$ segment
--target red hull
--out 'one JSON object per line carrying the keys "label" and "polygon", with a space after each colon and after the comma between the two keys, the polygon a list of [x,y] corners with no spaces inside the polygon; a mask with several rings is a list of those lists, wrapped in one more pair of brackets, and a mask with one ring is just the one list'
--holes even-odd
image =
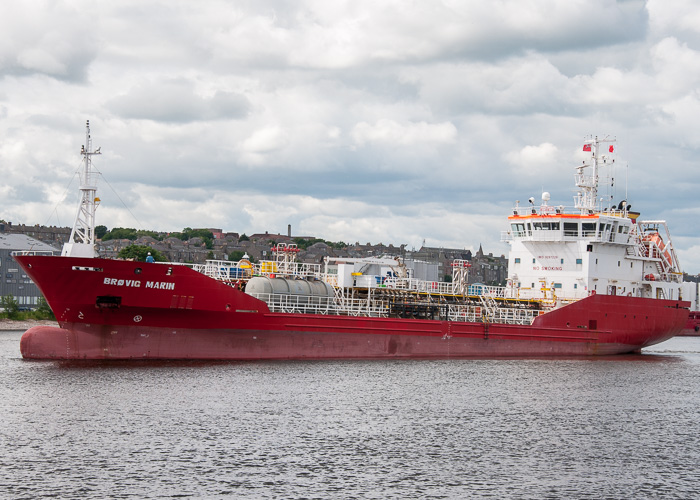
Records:
{"label": "red hull", "polygon": [[16,256],[16,260],[39,287],[56,314],[61,328],[35,327],[26,332],[21,341],[21,351],[24,358],[50,359],[230,359],[437,358],[604,355],[633,352],[677,335],[685,325],[688,317],[689,302],[645,299],[632,297],[595,295],[542,315],[528,326],[409,319],[354,317],[327,315],[270,313],[265,303],[183,266],[94,259],[40,256]]}
{"label": "red hull", "polygon": [[700,311],[691,311],[684,329],[678,334],[681,336],[700,336]]}

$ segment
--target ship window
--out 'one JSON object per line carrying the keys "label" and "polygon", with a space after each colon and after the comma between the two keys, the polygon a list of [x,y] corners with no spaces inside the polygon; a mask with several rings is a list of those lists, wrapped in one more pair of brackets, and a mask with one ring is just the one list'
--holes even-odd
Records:
{"label": "ship window", "polygon": [[564,259],[560,259],[560,263],[563,264],[564,264]]}
{"label": "ship window", "polygon": [[593,250],[593,246],[592,244],[588,244],[587,247],[587,252],[592,252]]}
{"label": "ship window", "polygon": [[618,228],[618,233],[622,233],[623,229],[622,225],[621,227],[620,225]]}
{"label": "ship window", "polygon": [[528,221],[527,226],[527,235],[530,236],[531,234],[531,229],[532,231],[531,225]]}
{"label": "ship window", "polygon": [[621,264],[619,260],[618,262],[618,266],[619,268]]}
{"label": "ship window", "polygon": [[560,283],[554,283],[554,288],[556,289],[560,289],[562,288],[562,284]]}
{"label": "ship window", "polygon": [[514,223],[510,226],[512,226],[512,230],[515,236],[522,236],[525,230],[525,225],[522,223]]}
{"label": "ship window", "polygon": [[533,288],[534,290],[535,286],[534,282],[532,283],[531,284],[531,288]]}
{"label": "ship window", "polygon": [[582,260],[581,258],[577,258],[576,261],[576,263],[577,265],[582,264]]}
{"label": "ship window", "polygon": [[557,222],[534,222],[533,221],[532,226],[534,230],[559,230],[559,223]]}
{"label": "ship window", "polygon": [[584,222],[583,224],[582,222],[582,235],[585,237],[590,237],[595,236],[596,230],[596,223],[588,223]]}
{"label": "ship window", "polygon": [[515,262],[516,264],[520,263],[520,258],[515,258]]}
{"label": "ship window", "polygon": [[536,260],[534,257],[532,260],[533,265],[535,262],[536,264]]}
{"label": "ship window", "polygon": [[634,263],[630,262],[630,268],[633,268],[633,264]]}
{"label": "ship window", "polygon": [[577,289],[577,283],[574,283],[574,289]]}
{"label": "ship window", "polygon": [[571,236],[575,237],[578,236],[578,223],[568,222],[564,222],[564,236]]}

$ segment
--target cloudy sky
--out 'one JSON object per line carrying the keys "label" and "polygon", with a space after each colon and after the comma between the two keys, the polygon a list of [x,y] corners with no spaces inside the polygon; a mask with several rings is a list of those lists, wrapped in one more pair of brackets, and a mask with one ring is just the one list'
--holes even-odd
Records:
{"label": "cloudy sky", "polygon": [[581,161],[583,139],[592,135],[616,137],[615,201],[626,198],[646,219],[667,219],[685,271],[700,273],[700,237],[698,230],[700,179],[700,6],[692,0],[570,0],[292,1],[4,0],[0,12],[0,218],[16,223],[72,226],[77,204],[77,179],[86,120],[90,120],[94,145],[104,153],[94,163],[101,173],[98,224],[170,231],[191,227],[215,227],[247,234],[264,231],[310,235],[334,241],[440,246],[507,253],[500,236],[513,203],[549,191],[554,204],[573,205],[573,167]]}

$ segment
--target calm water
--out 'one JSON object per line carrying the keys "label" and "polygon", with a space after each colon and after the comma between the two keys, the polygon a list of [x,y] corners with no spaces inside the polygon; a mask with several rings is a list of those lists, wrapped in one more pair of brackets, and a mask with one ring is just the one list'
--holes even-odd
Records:
{"label": "calm water", "polygon": [[700,338],[678,338],[646,350],[644,355],[600,359],[323,362],[248,362],[76,363],[23,361],[18,350],[21,332],[0,332],[0,496],[10,498],[325,498],[693,498],[700,488]]}

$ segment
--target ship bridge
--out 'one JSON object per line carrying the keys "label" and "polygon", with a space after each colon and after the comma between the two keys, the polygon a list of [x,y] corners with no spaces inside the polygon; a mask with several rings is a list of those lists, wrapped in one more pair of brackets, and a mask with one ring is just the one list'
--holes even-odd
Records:
{"label": "ship bridge", "polygon": [[502,241],[510,242],[514,240],[527,241],[578,241],[582,239],[592,242],[628,244],[633,223],[633,219],[622,213],[569,214],[561,212],[551,214],[538,212],[534,214],[515,214],[509,217],[510,230],[502,232]]}

